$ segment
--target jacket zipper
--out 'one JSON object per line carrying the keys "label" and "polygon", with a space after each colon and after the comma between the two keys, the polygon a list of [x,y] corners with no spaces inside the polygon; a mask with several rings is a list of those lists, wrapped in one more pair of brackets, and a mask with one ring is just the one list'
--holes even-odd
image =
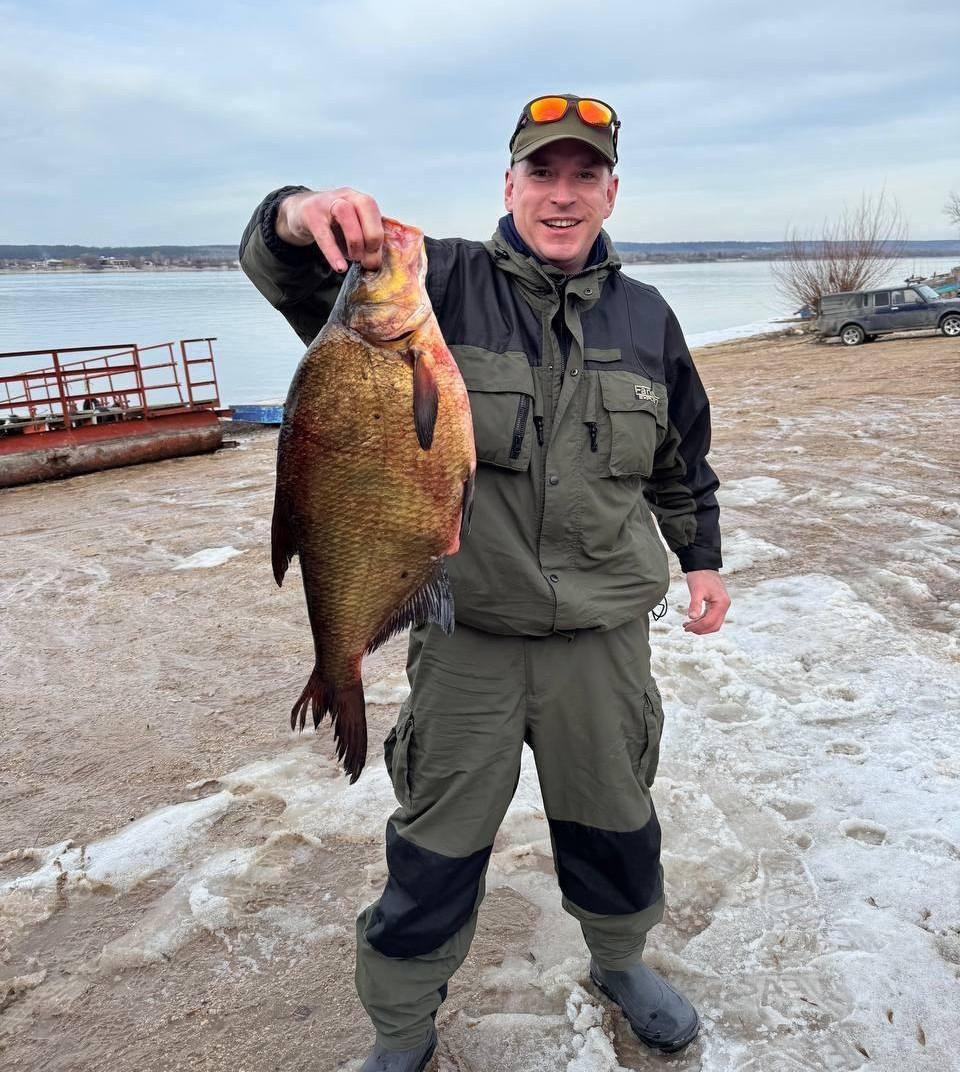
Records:
{"label": "jacket zipper", "polygon": [[513,434],[509,459],[517,459],[520,455],[522,448],[530,405],[530,396],[522,394],[519,404]]}

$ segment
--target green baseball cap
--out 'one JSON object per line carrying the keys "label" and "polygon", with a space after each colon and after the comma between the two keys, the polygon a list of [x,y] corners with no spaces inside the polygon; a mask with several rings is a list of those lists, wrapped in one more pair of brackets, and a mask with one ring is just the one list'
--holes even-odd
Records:
{"label": "green baseball cap", "polygon": [[565,139],[576,139],[595,149],[612,167],[617,163],[617,144],[620,122],[611,106],[595,98],[584,98],[571,94],[538,96],[525,105],[510,142],[511,164],[518,162],[550,143]]}

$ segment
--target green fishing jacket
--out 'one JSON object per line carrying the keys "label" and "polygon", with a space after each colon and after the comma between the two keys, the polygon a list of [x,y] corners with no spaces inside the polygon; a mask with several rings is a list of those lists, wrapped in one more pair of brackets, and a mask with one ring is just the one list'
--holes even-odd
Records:
{"label": "green fishing jacket", "polygon": [[[717,479],[705,458],[710,444],[709,403],[675,317],[656,289],[625,276],[610,240],[603,260],[573,276],[514,250],[498,230],[490,242],[427,238],[427,287],[441,330],[462,374],[470,396],[478,465],[471,531],[447,565],[459,622],[499,634],[540,635],[586,628],[611,629],[648,613],[663,598],[669,583],[668,558],[655,523],[685,571],[721,568]],[[261,293],[286,318],[305,344],[311,342],[328,318],[342,281],[315,246],[300,249],[281,242],[274,229],[278,201],[304,187],[287,187],[268,196],[248,223],[239,249],[242,268]]]}

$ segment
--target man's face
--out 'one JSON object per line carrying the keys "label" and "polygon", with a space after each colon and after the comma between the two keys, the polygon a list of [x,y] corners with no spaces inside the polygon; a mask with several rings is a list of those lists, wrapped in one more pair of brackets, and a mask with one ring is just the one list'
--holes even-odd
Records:
{"label": "man's face", "polygon": [[612,213],[618,188],[618,179],[600,155],[576,139],[565,139],[550,144],[506,170],[504,205],[513,215],[518,232],[528,247],[542,259],[571,274],[582,270],[605,219]]}

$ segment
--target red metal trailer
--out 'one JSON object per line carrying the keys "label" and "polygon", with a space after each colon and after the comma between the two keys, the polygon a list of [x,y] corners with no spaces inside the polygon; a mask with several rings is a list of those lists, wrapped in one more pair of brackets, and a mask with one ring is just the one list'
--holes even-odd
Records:
{"label": "red metal trailer", "polygon": [[138,347],[135,343],[0,353],[0,488],[126,465],[212,451],[221,446],[223,434],[219,417],[230,412],[221,407],[211,337]]}

